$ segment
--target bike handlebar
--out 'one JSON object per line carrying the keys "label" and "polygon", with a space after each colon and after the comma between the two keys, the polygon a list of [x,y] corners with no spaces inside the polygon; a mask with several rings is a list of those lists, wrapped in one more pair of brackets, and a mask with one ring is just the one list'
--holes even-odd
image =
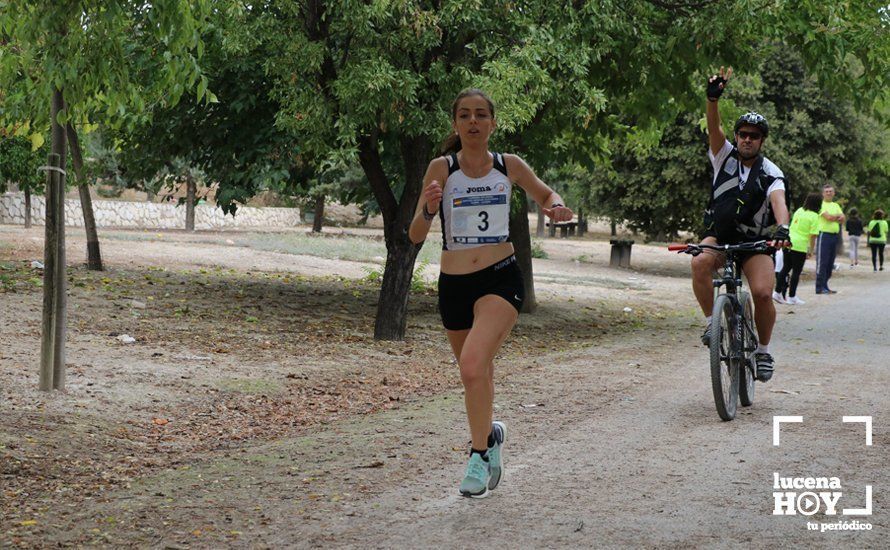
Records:
{"label": "bike handlebar", "polygon": [[689,253],[700,252],[704,249],[709,249],[722,252],[739,251],[764,251],[770,248],[777,248],[775,245],[776,241],[761,240],[755,242],[732,245],[687,244],[673,244],[668,246],[668,251],[673,251]]}

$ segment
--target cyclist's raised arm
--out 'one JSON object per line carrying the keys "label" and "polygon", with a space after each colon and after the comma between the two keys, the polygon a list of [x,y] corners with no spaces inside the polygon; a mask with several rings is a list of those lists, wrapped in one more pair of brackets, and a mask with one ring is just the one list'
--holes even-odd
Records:
{"label": "cyclist's raised arm", "polygon": [[709,78],[707,88],[707,98],[706,115],[710,149],[712,154],[716,156],[723,147],[726,141],[726,137],[722,127],[718,106],[719,98],[722,93],[732,74],[732,67],[725,70],[722,66],[718,73]]}

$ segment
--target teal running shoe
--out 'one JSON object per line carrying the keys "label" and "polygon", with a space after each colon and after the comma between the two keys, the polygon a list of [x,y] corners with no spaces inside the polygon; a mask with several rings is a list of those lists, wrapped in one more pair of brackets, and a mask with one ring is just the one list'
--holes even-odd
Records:
{"label": "teal running shoe", "polygon": [[460,492],[464,497],[479,498],[483,498],[488,496],[488,488],[491,475],[489,463],[483,460],[481,455],[477,453],[472,453],[470,457],[465,476],[460,486]]}
{"label": "teal running shoe", "polygon": [[492,424],[492,431],[495,441],[494,445],[488,449],[488,453],[491,476],[487,487],[491,490],[495,489],[501,481],[503,474],[503,447],[506,437],[506,427],[504,423],[500,421],[494,421]]}

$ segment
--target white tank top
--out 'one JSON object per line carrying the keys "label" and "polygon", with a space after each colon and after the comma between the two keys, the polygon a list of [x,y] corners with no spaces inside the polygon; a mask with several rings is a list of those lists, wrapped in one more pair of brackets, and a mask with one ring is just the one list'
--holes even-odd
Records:
{"label": "white tank top", "polygon": [[487,175],[479,178],[469,178],[460,168],[456,154],[446,157],[449,167],[449,175],[445,183],[440,209],[444,250],[467,249],[509,241],[509,226],[510,202],[512,186],[508,177],[503,156],[499,153],[493,153],[493,167]]}

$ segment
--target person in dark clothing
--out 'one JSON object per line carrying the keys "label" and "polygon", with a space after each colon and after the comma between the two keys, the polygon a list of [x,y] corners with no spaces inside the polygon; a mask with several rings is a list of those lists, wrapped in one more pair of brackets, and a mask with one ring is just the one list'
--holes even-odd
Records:
{"label": "person in dark clothing", "polygon": [[863,223],[856,208],[851,208],[849,212],[849,216],[845,224],[845,228],[848,235],[849,246],[850,269],[859,265],[858,255],[860,239],[864,228]]}
{"label": "person in dark clothing", "polygon": [[885,219],[886,216],[883,210],[878,209],[874,213],[867,229],[868,233],[868,242],[871,249],[873,267],[874,271],[884,270],[884,252],[888,235],[888,223]]}

